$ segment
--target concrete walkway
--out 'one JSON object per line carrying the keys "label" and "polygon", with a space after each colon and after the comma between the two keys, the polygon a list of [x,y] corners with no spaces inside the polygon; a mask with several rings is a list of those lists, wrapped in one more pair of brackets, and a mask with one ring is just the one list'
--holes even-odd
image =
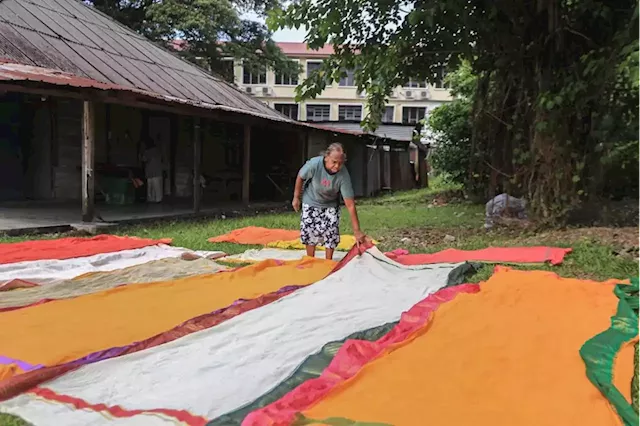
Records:
{"label": "concrete walkway", "polygon": [[[261,212],[282,208],[284,203],[254,203],[247,206],[237,203],[221,203],[215,206],[207,206],[202,208],[199,214],[195,215],[191,206],[187,203],[163,204],[136,204],[124,206],[98,205],[96,211],[96,225],[110,223],[131,223],[156,220],[163,218],[177,218],[212,217],[224,215],[228,217]],[[14,235],[23,233],[40,232],[62,232],[87,225],[81,222],[81,204],[33,202],[7,203],[0,205],[0,232]]]}

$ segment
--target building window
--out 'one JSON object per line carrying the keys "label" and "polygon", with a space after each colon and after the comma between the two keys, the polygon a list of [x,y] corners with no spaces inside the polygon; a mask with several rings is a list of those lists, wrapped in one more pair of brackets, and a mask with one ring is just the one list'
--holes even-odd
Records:
{"label": "building window", "polygon": [[298,84],[298,74],[296,73],[276,73],[275,78],[275,84],[278,85],[297,86]]}
{"label": "building window", "polygon": [[340,105],[339,108],[338,121],[362,121],[362,106],[358,105]]}
{"label": "building window", "polygon": [[346,76],[341,78],[339,82],[339,86],[346,87],[351,87],[355,86],[355,72],[352,70],[347,70],[346,72]]}
{"label": "building window", "polygon": [[248,64],[243,64],[243,83],[248,85],[253,84],[266,84],[266,68],[263,66],[259,66],[255,67]]}
{"label": "building window", "polygon": [[306,109],[307,117],[307,121],[330,121],[330,105],[307,105]]}
{"label": "building window", "polygon": [[322,62],[313,62],[307,61],[306,65],[307,69],[307,78],[308,78],[315,72],[320,69]]}
{"label": "building window", "polygon": [[418,81],[411,79],[409,79],[404,85],[403,87],[408,88],[426,88],[427,86],[426,81]]}
{"label": "building window", "polygon": [[230,82],[234,82],[235,78],[234,73],[234,62],[233,58],[225,58],[221,60],[219,72],[224,79]]}
{"label": "building window", "polygon": [[394,121],[394,114],[395,110],[394,106],[386,106],[381,120],[382,123],[393,123]]}
{"label": "building window", "polygon": [[441,89],[446,88],[446,86],[444,82],[444,78],[446,74],[445,72],[445,68],[443,67],[439,67],[434,76],[434,82],[433,87],[436,88]]}
{"label": "building window", "polygon": [[292,119],[297,120],[298,116],[299,108],[297,104],[279,104],[275,103],[274,106],[275,110]]}
{"label": "building window", "polygon": [[403,107],[403,111],[402,124],[417,124],[425,117],[426,111],[426,107]]}

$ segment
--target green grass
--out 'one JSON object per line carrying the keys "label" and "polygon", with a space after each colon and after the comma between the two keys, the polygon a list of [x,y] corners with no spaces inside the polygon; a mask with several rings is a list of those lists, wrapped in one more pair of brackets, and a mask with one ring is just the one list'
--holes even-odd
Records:
{"label": "green grass", "polygon": [[[381,250],[389,250],[401,247],[416,253],[430,253],[451,247],[462,249],[477,249],[493,246],[522,246],[545,245],[564,247],[572,247],[573,251],[560,266],[540,265],[527,266],[515,265],[517,269],[536,269],[551,270],[562,276],[604,280],[610,278],[623,279],[638,275],[638,261],[632,256],[615,255],[616,248],[596,237],[570,235],[562,231],[547,232],[543,234],[510,229],[487,232],[482,229],[484,217],[484,206],[461,203],[435,207],[431,205],[434,198],[457,191],[458,187],[438,179],[433,181],[431,188],[390,194],[374,199],[359,202],[358,209],[362,228],[368,234],[379,241]],[[299,215],[292,212],[240,218],[163,222],[117,229],[116,234],[153,238],[173,238],[173,245],[195,249],[222,250],[232,255],[256,246],[245,246],[233,244],[211,244],[207,239],[241,227],[256,226],[271,228],[299,229]],[[0,237],[0,242],[13,242],[28,239],[46,239],[59,237],[59,235],[43,235],[31,237]],[[0,414],[0,426],[21,426],[27,424],[16,418]],[[486,265],[470,280],[476,282],[487,279],[492,273],[493,265]],[[348,213],[343,211],[341,233],[351,233],[351,228]],[[446,243],[443,238],[447,235],[455,236],[455,241]]]}
{"label": "green grass", "polygon": [[0,413],[0,426],[29,426],[30,424],[18,417],[12,415],[4,414]]}

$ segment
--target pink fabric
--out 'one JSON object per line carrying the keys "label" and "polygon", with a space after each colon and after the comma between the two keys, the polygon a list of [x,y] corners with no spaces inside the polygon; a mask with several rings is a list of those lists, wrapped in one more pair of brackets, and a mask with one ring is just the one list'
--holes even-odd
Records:
{"label": "pink fabric", "polygon": [[467,261],[474,261],[494,263],[544,263],[548,262],[555,266],[562,263],[565,256],[573,250],[569,248],[539,247],[514,247],[512,248],[489,248],[478,250],[469,250],[448,249],[432,254],[405,254],[406,250],[398,249],[392,252],[386,253],[387,256],[404,265],[414,265],[436,263],[455,263]]}

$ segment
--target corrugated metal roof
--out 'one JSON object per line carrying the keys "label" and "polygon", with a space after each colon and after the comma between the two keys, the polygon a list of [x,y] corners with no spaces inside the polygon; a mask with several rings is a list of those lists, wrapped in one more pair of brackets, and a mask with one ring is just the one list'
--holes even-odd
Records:
{"label": "corrugated metal roof", "polygon": [[[367,133],[382,138],[397,141],[408,142],[412,142],[415,126],[386,124],[381,124],[375,132],[371,132]],[[347,122],[322,122],[317,125],[326,129],[340,129],[352,132],[359,132],[362,134],[366,134],[359,123]]]}
{"label": "corrugated metal roof", "polygon": [[28,81],[41,82],[58,86],[67,86],[77,88],[88,88],[100,90],[109,90],[131,92],[140,95],[169,102],[209,109],[217,110],[249,115],[262,118],[281,121],[306,127],[303,123],[298,123],[286,118],[270,116],[262,113],[238,109],[224,105],[211,104],[200,102],[194,102],[187,100],[131,88],[109,83],[104,83],[90,78],[82,77],[52,69],[5,62],[1,57],[0,59],[0,81]]}
{"label": "corrugated metal roof", "polygon": [[329,125],[332,123],[324,122],[321,124],[310,122],[306,122],[304,123],[307,127],[311,127],[320,130],[329,131],[333,133],[337,133],[348,134],[359,136],[369,135],[369,133],[364,132],[359,125],[355,128],[345,128],[341,126],[340,127]]}
{"label": "corrugated metal roof", "polygon": [[[107,90],[128,90],[168,101],[212,109],[218,109],[248,114],[278,121],[296,123],[256,99],[242,92],[221,78],[214,76],[183,60],[101,13],[77,0],[0,0],[0,57],[6,59],[0,71],[5,80],[34,80],[52,84],[58,84]],[[8,63],[29,66],[21,69]]]}

